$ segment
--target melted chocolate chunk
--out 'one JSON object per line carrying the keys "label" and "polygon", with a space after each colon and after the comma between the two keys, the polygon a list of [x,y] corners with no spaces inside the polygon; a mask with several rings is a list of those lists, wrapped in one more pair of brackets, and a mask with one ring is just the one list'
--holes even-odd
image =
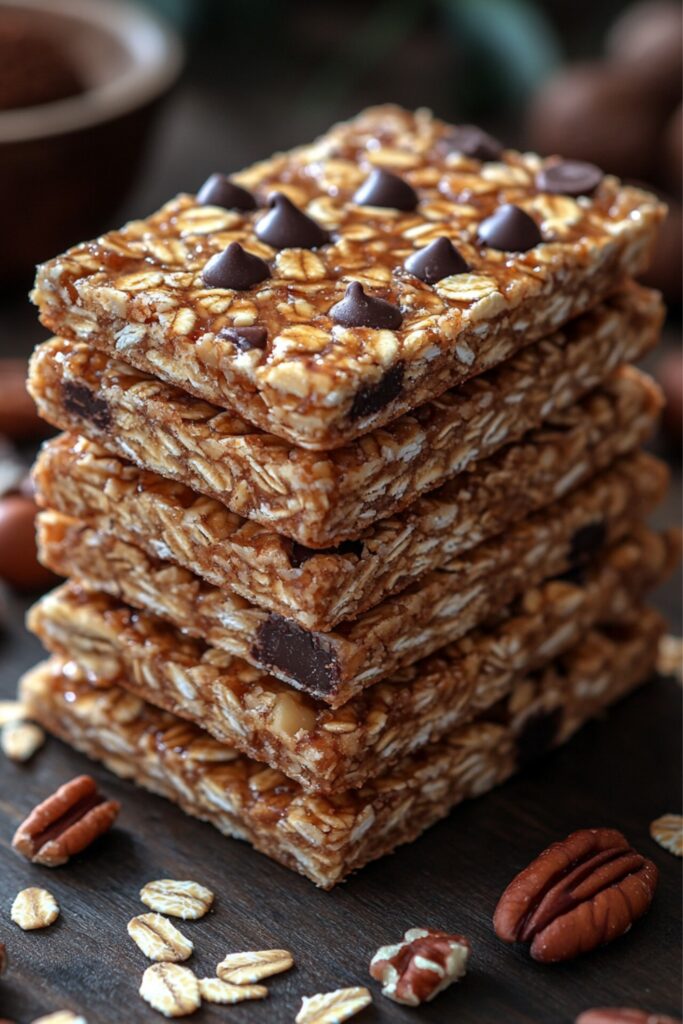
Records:
{"label": "melted chocolate chunk", "polygon": [[227,327],[222,329],[219,333],[218,337],[229,340],[241,351],[247,351],[256,349],[264,351],[267,345],[267,333],[266,328],[256,325],[248,327]]}
{"label": "melted chocolate chunk", "polygon": [[289,557],[290,563],[293,568],[298,568],[315,556],[320,555],[341,555],[352,554],[360,557],[363,552],[363,542],[359,540],[345,541],[335,547],[320,549],[312,549],[293,540]]}
{"label": "melted chocolate chunk", "polygon": [[585,564],[605,543],[607,536],[607,531],[604,522],[593,522],[578,529],[571,538],[569,552],[569,561],[572,566]]}
{"label": "melted chocolate chunk", "polygon": [[202,280],[208,287],[239,290],[244,290],[270,277],[270,270],[267,263],[259,257],[247,251],[237,242],[231,242],[224,251],[213,256],[207,263],[202,273]]}
{"label": "melted chocolate chunk", "polygon": [[379,168],[374,170],[353,196],[353,202],[362,206],[371,206],[397,209],[401,211],[413,211],[418,204],[418,196],[414,189],[404,180],[395,174]]}
{"label": "melted chocolate chunk", "polygon": [[539,190],[552,193],[563,194],[571,196],[591,195],[600,184],[604,176],[602,170],[594,164],[586,162],[573,160],[563,160],[549,163],[537,174],[536,183]]}
{"label": "melted chocolate chunk", "polygon": [[348,285],[343,299],[330,308],[329,315],[335,323],[348,327],[366,327],[380,329],[397,329],[402,324],[402,315],[398,307],[381,298],[366,294],[360,282],[354,281]]}
{"label": "melted chocolate chunk", "polygon": [[276,192],[269,199],[270,210],[257,223],[255,230],[257,238],[276,249],[297,248],[312,249],[323,245],[329,241],[329,233],[292,203],[286,195]]}
{"label": "melted chocolate chunk", "polygon": [[196,201],[200,205],[208,205],[217,206],[227,210],[248,211],[256,209],[257,205],[255,198],[249,191],[231,181],[225,174],[215,173],[210,176],[197,193]]}
{"label": "melted chocolate chunk", "polygon": [[340,679],[340,673],[335,654],[327,647],[324,635],[308,631],[292,621],[272,613],[259,628],[251,655],[262,664],[280,669],[309,693],[320,696],[332,693],[337,689]]}
{"label": "melted chocolate chunk", "polygon": [[398,397],[402,390],[404,373],[404,364],[400,362],[388,370],[378,382],[360,389],[356,394],[349,415],[351,420],[357,420],[377,413]]}
{"label": "melted chocolate chunk", "polygon": [[523,210],[512,204],[504,204],[479,225],[478,234],[479,238],[485,245],[498,250],[512,252],[525,252],[539,244],[543,241],[539,227],[533,219]]}
{"label": "melted chocolate chunk", "polygon": [[525,765],[535,760],[547,752],[552,746],[557,736],[562,720],[562,708],[555,708],[550,711],[540,711],[530,716],[526,721],[516,739],[517,745],[517,759],[520,766]]}
{"label": "melted chocolate chunk", "polygon": [[447,237],[440,237],[425,247],[408,257],[404,264],[405,269],[426,283],[433,284],[447,277],[466,272],[470,269],[469,266]]}
{"label": "melted chocolate chunk", "polygon": [[98,429],[105,430],[110,427],[112,418],[110,409],[105,399],[95,393],[84,384],[73,381],[66,381],[62,386],[64,405],[69,412],[82,419],[92,423]]}
{"label": "melted chocolate chunk", "polygon": [[463,125],[454,128],[445,135],[439,144],[441,150],[447,152],[457,152],[469,157],[482,161],[494,161],[499,159],[503,151],[503,145],[495,138],[477,126],[471,125]]}

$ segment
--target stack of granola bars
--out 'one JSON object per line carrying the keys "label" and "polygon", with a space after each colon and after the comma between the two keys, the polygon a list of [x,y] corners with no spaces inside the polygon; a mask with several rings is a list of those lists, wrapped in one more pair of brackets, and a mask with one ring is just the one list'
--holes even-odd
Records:
{"label": "stack of granola bars", "polygon": [[651,531],[644,521],[667,487],[664,465],[639,449],[655,422],[661,399],[653,383],[630,365],[655,343],[663,319],[660,297],[630,280],[644,268],[663,209],[655,198],[583,164],[510,151],[478,128],[449,126],[425,113],[383,107],[367,111],[313,143],[232,176],[213,175],[197,195],[181,195],[151,217],[77,247],[40,268],[34,295],[44,324],[56,334],[33,357],[30,387],[44,418],[66,432],[44,446],[36,467],[42,559],[70,580],[33,608],[29,623],[53,656],[24,679],[23,694],[35,719],[72,745],[329,889],[356,868],[414,838],[462,799],[485,792],[535,755],[565,740],[583,721],[649,676],[662,623],[640,603],[677,557],[676,538]]}

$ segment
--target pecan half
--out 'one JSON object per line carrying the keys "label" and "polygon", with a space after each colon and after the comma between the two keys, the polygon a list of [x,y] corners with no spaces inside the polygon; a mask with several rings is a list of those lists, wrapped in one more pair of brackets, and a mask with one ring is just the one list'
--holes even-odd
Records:
{"label": "pecan half", "polygon": [[432,999],[452,983],[464,976],[471,946],[465,937],[432,929],[415,928],[406,931],[403,942],[380,948],[374,956],[370,964],[370,975],[382,984],[382,995],[396,1002],[414,1007]]}
{"label": "pecan half", "polygon": [[98,792],[95,781],[91,777],[83,775],[73,779],[59,788],[54,794],[38,805],[18,828],[13,838],[12,845],[15,850],[34,863],[49,867],[59,866],[67,862],[71,856],[82,851],[111,827],[119,812],[120,803],[108,800]]}
{"label": "pecan half", "polygon": [[658,873],[654,864],[631,848],[624,836],[616,830],[604,828],[581,830],[550,846],[513,880],[500,898],[493,920],[495,933],[502,941],[530,943],[531,957],[542,962],[555,962],[569,959],[620,937],[649,909],[657,883]]}
{"label": "pecan half", "polygon": [[680,1020],[668,1016],[636,1009],[616,1008],[596,1008],[585,1011],[577,1018],[575,1024],[681,1024]]}

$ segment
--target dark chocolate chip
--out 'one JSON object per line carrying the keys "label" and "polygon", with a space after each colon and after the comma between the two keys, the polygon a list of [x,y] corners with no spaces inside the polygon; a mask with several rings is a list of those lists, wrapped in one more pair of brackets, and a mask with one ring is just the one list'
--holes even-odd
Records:
{"label": "dark chocolate chip", "polygon": [[413,211],[418,204],[418,196],[414,189],[404,180],[393,173],[378,168],[374,170],[356,192],[353,197],[353,202],[359,205],[398,209],[402,211]]}
{"label": "dark chocolate chip", "polygon": [[266,667],[279,669],[309,693],[320,696],[335,692],[340,682],[340,670],[334,651],[330,650],[323,634],[307,631],[294,622],[276,614],[270,614],[259,628],[251,654],[258,662]]}
{"label": "dark chocolate chip", "polygon": [[293,568],[298,568],[315,556],[320,555],[341,555],[352,554],[360,557],[363,552],[363,542],[359,540],[343,541],[339,546],[322,549],[312,549],[293,540],[289,557],[290,563]]}
{"label": "dark chocolate chip", "polygon": [[536,184],[539,190],[552,193],[564,194],[570,196],[591,195],[600,184],[604,176],[602,169],[591,163],[574,160],[563,160],[547,164],[537,175]]}
{"label": "dark chocolate chip", "polygon": [[605,543],[607,536],[607,531],[604,523],[600,521],[587,524],[577,530],[571,538],[569,552],[569,560],[571,565],[578,565],[585,564]]}
{"label": "dark chocolate chip", "polygon": [[230,180],[226,175],[219,173],[214,173],[206,181],[197,193],[196,201],[200,205],[208,205],[217,206],[228,210],[249,211],[256,209],[257,205],[255,198],[250,192]]}
{"label": "dark chocolate chip", "polygon": [[563,582],[581,587],[585,586],[586,582],[586,577],[585,566],[579,565],[574,565],[565,572],[553,578],[559,582]]}
{"label": "dark chocolate chip", "polygon": [[423,281],[429,284],[434,284],[445,278],[457,274],[464,273],[469,270],[469,266],[447,237],[442,236],[410,256],[404,263],[404,268]]}
{"label": "dark chocolate chip", "polygon": [[480,128],[473,125],[461,125],[450,130],[439,143],[439,148],[447,152],[457,152],[469,157],[482,161],[494,161],[499,159],[503,151],[503,144]]}
{"label": "dark chocolate chip", "polygon": [[377,383],[361,388],[356,394],[349,415],[351,420],[357,420],[377,413],[398,397],[402,390],[404,374],[404,364],[399,362],[389,369]]}
{"label": "dark chocolate chip", "polygon": [[343,299],[330,308],[329,314],[335,323],[348,327],[360,327],[396,329],[402,324],[402,315],[398,307],[381,298],[366,294],[360,282],[351,282],[348,286]]}
{"label": "dark chocolate chip", "polygon": [[258,238],[275,249],[298,248],[312,249],[323,245],[329,241],[329,233],[292,203],[286,195],[275,192],[269,199],[270,210],[256,224],[255,232]]}
{"label": "dark chocolate chip", "polygon": [[523,726],[516,739],[517,749],[517,759],[520,766],[528,764],[544,754],[552,747],[557,737],[562,720],[562,712],[560,708],[555,708],[550,711],[539,711],[529,716]]}
{"label": "dark chocolate chip", "polygon": [[222,329],[219,333],[219,337],[230,341],[241,351],[247,351],[256,349],[265,351],[267,343],[267,332],[264,327],[256,325],[247,327],[227,327]]}
{"label": "dark chocolate chip", "polygon": [[112,418],[110,409],[106,400],[92,391],[89,387],[79,382],[73,381],[66,381],[62,386],[63,399],[65,408],[74,415],[93,424],[98,429],[105,430],[110,427]]}
{"label": "dark chocolate chip", "polygon": [[202,273],[202,279],[208,287],[225,289],[244,290],[270,277],[270,271],[267,263],[259,257],[247,251],[237,242],[231,242],[224,251],[213,256],[207,263]]}
{"label": "dark chocolate chip", "polygon": [[498,250],[513,252],[525,252],[543,241],[539,227],[533,219],[523,210],[512,204],[504,204],[479,225],[478,234],[480,239],[485,245]]}

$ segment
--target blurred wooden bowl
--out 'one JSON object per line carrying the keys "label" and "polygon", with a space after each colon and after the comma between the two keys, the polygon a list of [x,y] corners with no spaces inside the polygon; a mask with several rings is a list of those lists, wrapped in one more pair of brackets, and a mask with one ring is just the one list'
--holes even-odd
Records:
{"label": "blurred wooden bowl", "polygon": [[0,193],[3,197],[2,240],[0,247],[0,288],[30,274],[34,265],[82,239],[91,237],[107,227],[136,177],[160,103],[178,77],[182,64],[182,47],[175,33],[148,11],[117,0],[0,0],[0,10],[36,19],[36,30],[55,41],[86,82],[85,92],[69,98],[18,109],[0,111]]}

